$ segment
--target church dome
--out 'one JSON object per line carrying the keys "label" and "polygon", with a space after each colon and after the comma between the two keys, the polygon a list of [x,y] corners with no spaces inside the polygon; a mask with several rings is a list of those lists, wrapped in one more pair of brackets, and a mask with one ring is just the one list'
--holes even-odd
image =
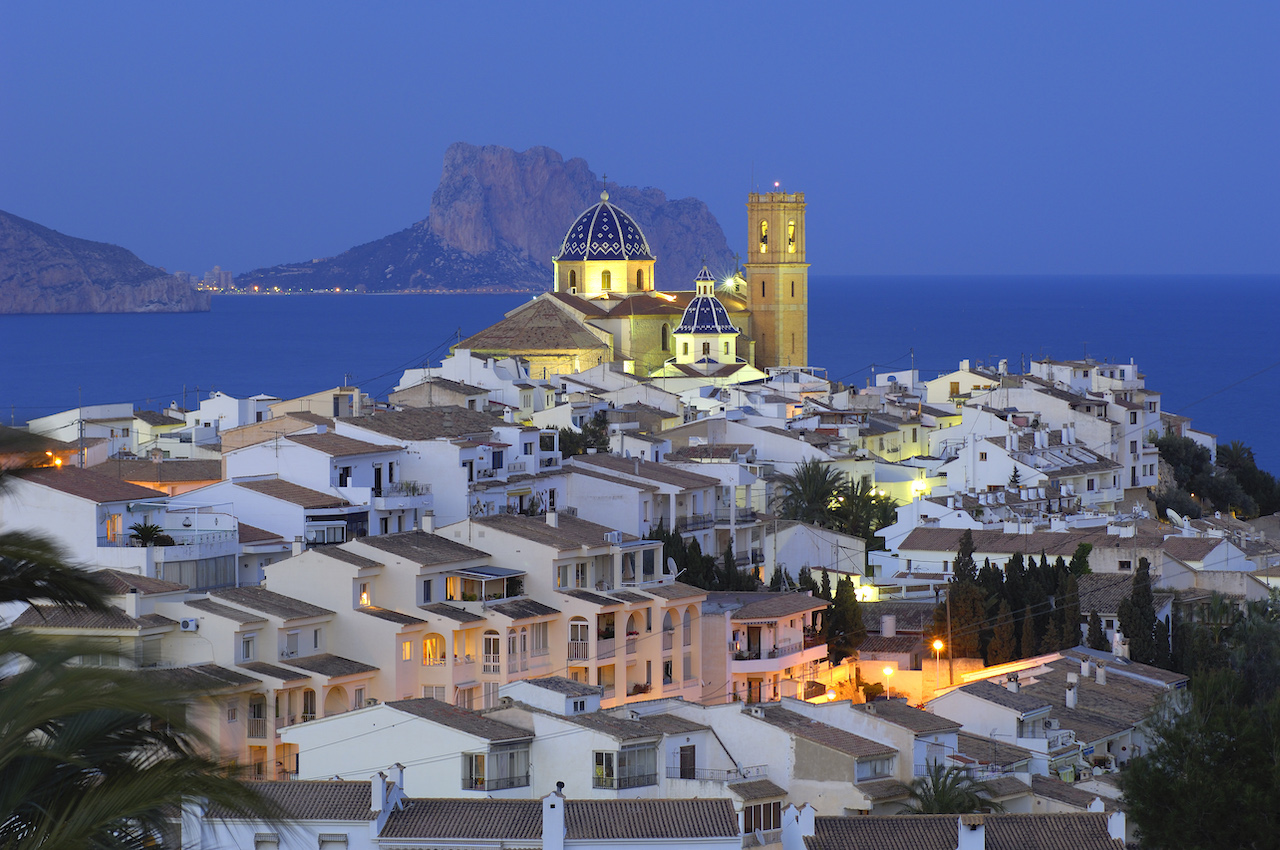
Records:
{"label": "church dome", "polygon": [[608,202],[608,194],[605,190],[601,195],[601,201],[581,214],[568,231],[559,254],[553,258],[557,261],[618,260],[651,261],[655,259],[640,228],[628,214]]}
{"label": "church dome", "polygon": [[[700,293],[690,301],[684,312],[680,323],[674,332],[678,334],[738,334],[738,330],[730,321],[726,308],[710,291],[709,287],[699,286]],[[713,280],[704,267],[697,279],[700,283]]]}

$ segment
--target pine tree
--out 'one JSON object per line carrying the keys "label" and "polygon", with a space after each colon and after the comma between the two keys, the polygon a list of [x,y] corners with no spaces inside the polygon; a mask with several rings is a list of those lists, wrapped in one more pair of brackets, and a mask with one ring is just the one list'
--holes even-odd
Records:
{"label": "pine tree", "polygon": [[1023,611],[1021,635],[1019,645],[1020,657],[1024,658],[1034,656],[1036,652],[1036,639],[1033,616],[1030,607],[1025,607]]}
{"label": "pine tree", "polygon": [[1014,618],[1007,601],[1002,599],[999,604],[997,617],[992,637],[987,649],[987,665],[997,665],[1016,660],[1017,650]]}
{"label": "pine tree", "polygon": [[1087,646],[1091,649],[1102,651],[1107,651],[1110,647],[1102,627],[1101,619],[1097,611],[1095,610],[1089,614],[1088,631],[1086,640]]}
{"label": "pine tree", "polygon": [[1074,575],[1079,576],[1091,573],[1089,562],[1089,555],[1092,548],[1092,544],[1081,542],[1078,545],[1070,561],[1069,568]]}
{"label": "pine tree", "polygon": [[833,599],[832,586],[829,571],[825,568],[822,569],[820,588],[818,594],[822,598],[832,602]]}
{"label": "pine tree", "polygon": [[801,592],[806,592],[815,593],[817,589],[817,585],[813,579],[810,567],[806,566],[800,569],[797,578],[797,584]]}
{"label": "pine tree", "polygon": [[781,591],[783,586],[783,577],[782,568],[776,565],[769,582],[769,590],[776,592]]}

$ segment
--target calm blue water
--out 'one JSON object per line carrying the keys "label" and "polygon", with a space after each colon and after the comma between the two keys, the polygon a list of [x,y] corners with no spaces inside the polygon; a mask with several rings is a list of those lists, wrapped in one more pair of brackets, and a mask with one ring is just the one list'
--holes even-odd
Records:
{"label": "calm blue water", "polygon": [[[1196,426],[1216,434],[1222,443],[1236,438],[1253,446],[1260,465],[1280,473],[1280,443],[1273,424],[1280,420],[1280,346],[1275,342],[1280,311],[1280,276],[1260,277],[814,277],[811,288],[810,361],[828,369],[830,377],[863,387],[874,371],[908,368],[913,358],[927,378],[954,369],[961,358],[992,364],[1005,357],[1016,372],[1024,357],[1135,359],[1151,387],[1163,390],[1165,410],[1192,416]],[[239,397],[261,392],[290,397],[352,380],[376,396],[385,396],[405,367],[438,362],[451,343],[492,323],[530,296],[335,296],[215,297],[209,314],[0,316],[0,416],[17,422],[77,405],[79,391],[85,404],[124,401],[151,408],[176,400],[194,406],[195,393],[218,389]]]}

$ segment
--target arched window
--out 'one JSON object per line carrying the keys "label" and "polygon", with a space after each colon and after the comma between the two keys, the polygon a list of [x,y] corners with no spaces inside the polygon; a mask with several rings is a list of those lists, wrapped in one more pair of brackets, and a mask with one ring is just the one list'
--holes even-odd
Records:
{"label": "arched window", "polygon": [[315,690],[310,689],[303,690],[302,701],[302,714],[301,721],[305,723],[310,721],[316,719],[317,709],[317,703]]}
{"label": "arched window", "polygon": [[608,270],[603,270],[601,276],[601,284],[602,290],[607,291],[611,290],[611,272]]}
{"label": "arched window", "polygon": [[638,269],[636,272],[636,285],[638,290],[644,290],[644,273],[642,269]]}
{"label": "arched window", "polygon": [[576,291],[577,283],[575,270],[570,270],[569,275],[569,286],[571,291]]}
{"label": "arched window", "polygon": [[727,356],[730,352],[730,344],[727,340],[723,345],[723,353]]}
{"label": "arched window", "polygon": [[692,640],[692,629],[693,609],[689,608],[684,611],[682,626],[682,642],[683,646],[687,647],[691,646]]}
{"label": "arched window", "polygon": [[711,344],[708,342],[704,342],[702,345],[702,353],[704,357],[709,357],[710,353]]}
{"label": "arched window", "polygon": [[665,351],[669,351],[670,342],[669,335],[670,332],[668,324],[664,323],[661,327],[661,350]]}
{"label": "arched window", "polygon": [[662,627],[662,646],[663,650],[671,650],[674,644],[675,628],[671,611],[667,611],[664,615]]}
{"label": "arched window", "polygon": [[796,240],[795,238],[796,228],[794,220],[790,220],[787,225],[788,253],[796,253]]}
{"label": "arched window", "polygon": [[759,251],[761,254],[766,253],[768,244],[768,224],[766,220],[761,220],[759,230]]}
{"label": "arched window", "polygon": [[445,664],[445,642],[443,636],[436,634],[430,634],[424,637],[422,644],[422,665],[427,666],[436,666]]}

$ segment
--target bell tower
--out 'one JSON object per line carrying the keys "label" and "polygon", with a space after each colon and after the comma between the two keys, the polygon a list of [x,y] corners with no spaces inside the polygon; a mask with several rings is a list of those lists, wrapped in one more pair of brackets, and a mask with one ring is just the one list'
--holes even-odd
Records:
{"label": "bell tower", "polygon": [[748,194],[748,256],[744,267],[747,284],[746,300],[751,312],[751,335],[755,342],[755,365],[760,368],[808,365],[808,292],[806,252],[805,202],[803,193],[769,192]]}

